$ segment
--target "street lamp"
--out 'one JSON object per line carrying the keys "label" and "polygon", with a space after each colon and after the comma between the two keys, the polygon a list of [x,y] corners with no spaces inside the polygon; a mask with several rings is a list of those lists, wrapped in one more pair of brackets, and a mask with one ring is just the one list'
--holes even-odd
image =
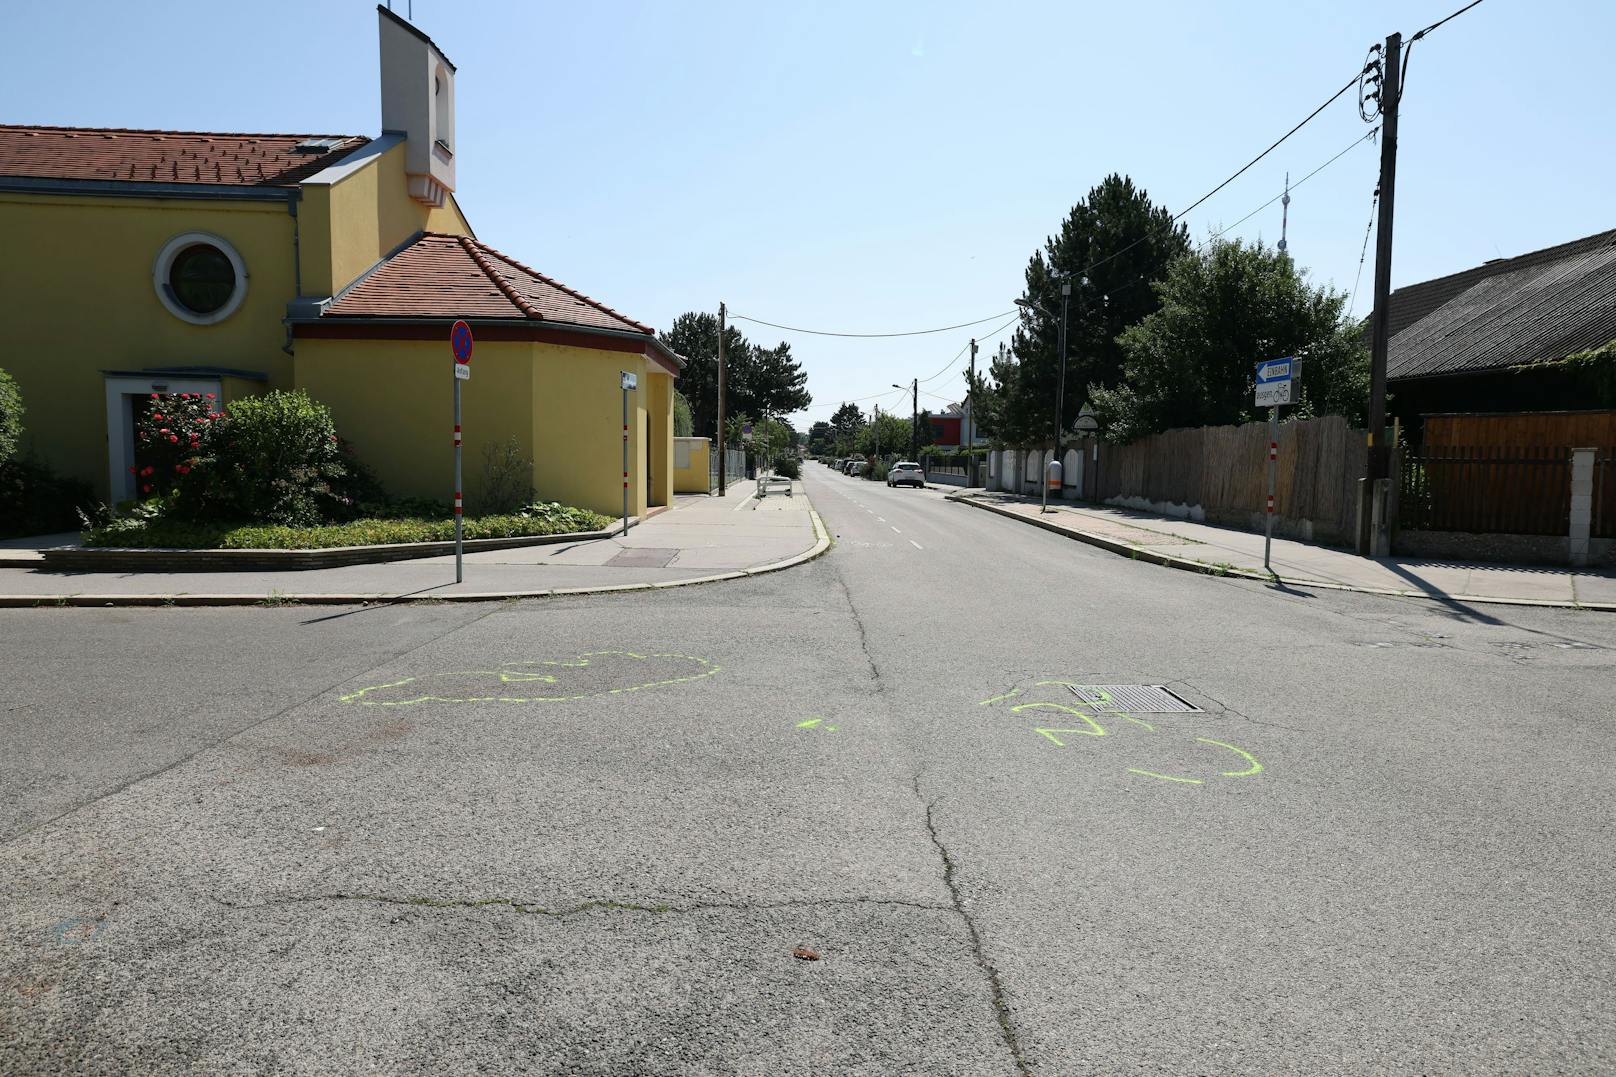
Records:
{"label": "street lamp", "polygon": [[[1063,402],[1067,360],[1067,318],[1072,287],[1069,274],[1061,277],[1062,308],[1059,321],[1058,350],[1060,361],[1058,382],[1055,403],[1052,457],[1053,471],[1060,465]],[[1015,304],[1024,309],[1036,310],[1049,318],[1054,318],[1053,314],[1036,302],[1028,299],[1017,299]],[[1049,475],[1045,475],[1043,483],[1043,497],[1041,512],[1048,512]]]}

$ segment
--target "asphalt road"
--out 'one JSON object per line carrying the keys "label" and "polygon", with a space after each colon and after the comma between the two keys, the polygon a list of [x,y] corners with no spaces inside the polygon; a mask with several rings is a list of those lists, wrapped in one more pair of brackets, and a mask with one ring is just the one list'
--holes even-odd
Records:
{"label": "asphalt road", "polygon": [[[985,1073],[1595,1073],[1616,1070],[1612,725],[1616,616],[1272,589],[1140,564],[922,492],[851,480],[811,464],[805,481],[837,544],[810,566],[751,580],[655,593],[463,607],[0,611],[0,1072]],[[1078,685],[1165,685],[1198,712],[1122,712]]]}

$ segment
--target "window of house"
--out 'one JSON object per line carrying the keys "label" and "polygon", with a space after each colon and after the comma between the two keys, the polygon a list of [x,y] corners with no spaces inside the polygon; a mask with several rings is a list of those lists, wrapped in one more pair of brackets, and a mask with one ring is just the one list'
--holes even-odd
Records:
{"label": "window of house", "polygon": [[247,274],[239,253],[221,237],[206,233],[187,233],[170,239],[159,254],[153,272],[154,284],[159,298],[170,312],[183,320],[200,325],[214,324],[230,316],[245,298]]}

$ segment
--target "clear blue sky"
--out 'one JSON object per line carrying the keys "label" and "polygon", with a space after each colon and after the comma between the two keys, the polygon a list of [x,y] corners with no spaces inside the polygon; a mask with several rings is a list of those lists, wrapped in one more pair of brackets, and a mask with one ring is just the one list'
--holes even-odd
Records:
{"label": "clear blue sky", "polygon": [[[510,0],[414,0],[414,18],[457,65],[459,200],[482,239],[639,319],[665,328],[680,311],[729,309],[794,326],[874,332],[943,326],[1011,309],[1027,258],[1075,202],[1108,171],[1123,171],[1176,213],[1311,111],[1360,67],[1368,45],[1396,29],[1408,35],[1461,6],[1461,0],[1242,0],[1237,5],[1163,0],[1128,3],[533,3]],[[1394,284],[1410,283],[1616,226],[1609,42],[1616,39],[1616,4],[1605,0],[1488,0],[1415,47],[1403,106]],[[68,4],[7,4],[0,20],[10,59],[0,70],[5,122],[237,131],[376,134],[379,118],[375,6],[359,0],[284,0],[274,3],[90,0]],[[786,334],[740,323],[755,340],[791,340],[817,405],[797,422],[825,417],[837,403],[942,370],[973,331],[882,341],[853,341]],[[1320,281],[1353,288],[1375,179],[1377,148],[1365,142],[1293,195],[1290,251]],[[1366,132],[1350,96],[1330,108],[1281,149],[1186,219],[1194,238],[1237,220]],[[923,385],[922,408],[960,397],[958,366]],[[1278,239],[1277,203],[1232,234]],[[1356,308],[1367,310],[1374,255],[1371,247]],[[882,406],[908,406],[893,390]]]}

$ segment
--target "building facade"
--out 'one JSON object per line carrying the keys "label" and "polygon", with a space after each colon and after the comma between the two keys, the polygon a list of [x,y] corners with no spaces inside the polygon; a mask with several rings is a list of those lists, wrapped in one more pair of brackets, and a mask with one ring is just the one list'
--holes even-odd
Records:
{"label": "building facade", "polygon": [[[633,514],[672,499],[672,386],[684,361],[656,340],[655,331],[481,243],[455,199],[454,66],[428,37],[379,6],[382,130],[378,136],[238,134],[0,126],[0,228],[8,239],[0,267],[0,302],[16,331],[0,342],[0,365],[15,377],[26,400],[31,448],[56,469],[91,482],[110,502],[133,497],[134,426],[151,393],[212,392],[225,402],[270,389],[302,388],[332,409],[339,430],[392,494],[446,498],[452,490],[452,375],[448,328],[463,317],[477,335],[472,378],[464,387],[467,508],[474,513],[482,449],[514,442],[532,466],[538,496],[609,513],[621,511],[625,481]],[[637,374],[625,431],[620,373]],[[629,443],[628,475],[622,461],[625,433]]]}

